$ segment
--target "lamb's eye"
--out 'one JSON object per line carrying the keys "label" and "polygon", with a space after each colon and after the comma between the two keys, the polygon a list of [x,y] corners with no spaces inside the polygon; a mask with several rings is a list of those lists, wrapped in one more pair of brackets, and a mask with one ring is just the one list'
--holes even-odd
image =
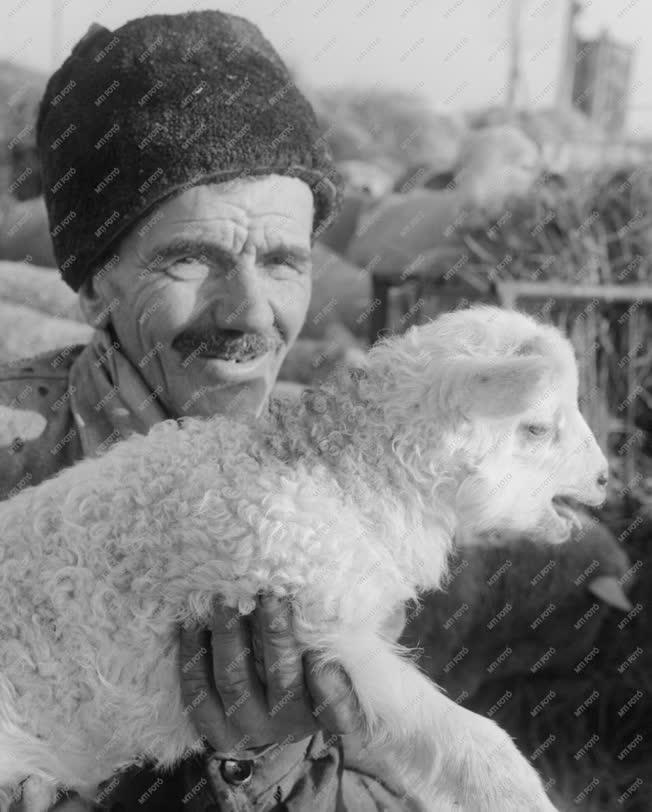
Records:
{"label": "lamb's eye", "polygon": [[549,427],[543,424],[527,424],[526,428],[528,435],[532,437],[540,437],[544,435],[549,432]]}

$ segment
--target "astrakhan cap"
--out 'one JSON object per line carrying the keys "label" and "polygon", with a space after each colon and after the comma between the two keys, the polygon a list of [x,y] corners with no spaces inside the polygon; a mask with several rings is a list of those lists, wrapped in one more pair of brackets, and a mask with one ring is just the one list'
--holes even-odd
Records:
{"label": "astrakhan cap", "polygon": [[152,15],[130,21],[113,32],[95,23],[47,84],[37,120],[37,141],[42,167],[45,198],[56,259],[63,278],[75,291],[114,249],[117,240],[168,196],[199,184],[273,173],[296,176],[312,187],[315,203],[313,231],[319,233],[331,223],[341,205],[342,183],[327,146],[319,131],[313,109],[295,85],[279,55],[254,24],[238,16],[210,10],[171,15]]}

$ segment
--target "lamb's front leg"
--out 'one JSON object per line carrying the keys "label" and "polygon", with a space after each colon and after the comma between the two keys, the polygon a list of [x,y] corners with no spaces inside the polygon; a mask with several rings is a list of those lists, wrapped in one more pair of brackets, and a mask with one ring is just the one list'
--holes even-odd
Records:
{"label": "lamb's front leg", "polygon": [[400,657],[391,643],[369,632],[335,635],[323,658],[325,662],[337,659],[349,675],[369,728],[369,750],[385,756],[396,766],[407,791],[422,801],[426,809],[436,811],[449,808],[458,812],[554,812],[555,808],[548,798],[538,774],[518,750],[510,736],[495,723],[460,706],[446,696],[411,662]]}
{"label": "lamb's front leg", "polygon": [[428,715],[438,708],[444,719],[432,745],[439,750],[440,766],[435,775],[434,791],[437,802],[432,808],[442,811],[447,808],[437,794],[441,788],[448,797],[451,810],[458,812],[521,812],[526,809],[535,812],[553,812],[556,808],[547,797],[539,775],[520,752],[509,735],[494,722],[471,712],[444,696],[433,685],[433,694],[427,698],[428,711],[416,710],[414,723],[423,724]]}

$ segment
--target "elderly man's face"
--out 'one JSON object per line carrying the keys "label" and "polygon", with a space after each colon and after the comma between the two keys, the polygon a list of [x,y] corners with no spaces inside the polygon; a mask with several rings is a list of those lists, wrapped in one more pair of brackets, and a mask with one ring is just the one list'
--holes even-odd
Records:
{"label": "elderly man's face", "polygon": [[93,279],[93,292],[80,291],[82,306],[89,319],[116,299],[120,305],[109,310],[111,321],[124,351],[172,416],[203,415],[243,411],[259,414],[275,382],[283,360],[304,324],[311,293],[311,234],[314,198],[308,185],[296,178],[273,175],[266,177],[194,187],[167,201],[143,219],[119,246],[120,263]]}

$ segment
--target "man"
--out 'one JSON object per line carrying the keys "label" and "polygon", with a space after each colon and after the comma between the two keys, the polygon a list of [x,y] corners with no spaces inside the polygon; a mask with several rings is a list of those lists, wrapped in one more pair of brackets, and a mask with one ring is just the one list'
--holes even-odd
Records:
{"label": "man", "polygon": [[[0,403],[42,412],[48,423],[41,437],[0,450],[0,498],[9,498],[23,487],[34,487],[60,470],[164,419],[247,410],[259,416],[265,410],[282,362],[303,326],[311,291],[311,247],[315,235],[338,211],[340,187],[308,102],[298,93],[278,55],[253,24],[216,10],[175,15],[157,15],[130,21],[115,32],[94,25],[49,82],[39,111],[37,134],[53,246],[62,277],[79,295],[83,313],[96,330],[89,346],[66,348],[5,366],[0,375]],[[362,723],[345,675],[335,671],[313,675],[309,657],[301,658],[292,635],[290,607],[262,595],[253,622],[219,609],[211,629],[181,632],[180,682],[188,710],[209,749],[206,757],[187,760],[170,776],[139,767],[106,782],[96,798],[103,808],[114,810],[367,810],[409,808],[387,765],[376,764],[352,733]],[[79,799],[64,797],[59,809],[88,809]]]}

